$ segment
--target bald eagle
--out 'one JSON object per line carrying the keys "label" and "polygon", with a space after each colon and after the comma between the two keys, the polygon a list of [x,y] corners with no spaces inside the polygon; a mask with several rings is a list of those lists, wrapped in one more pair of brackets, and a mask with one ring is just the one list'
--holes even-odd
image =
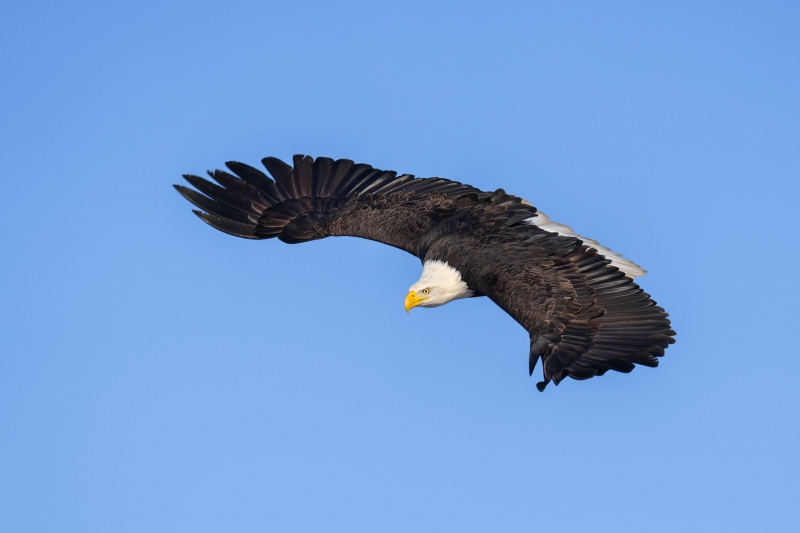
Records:
{"label": "bald eagle", "polygon": [[406,312],[415,307],[436,307],[461,298],[486,296],[511,316],[530,334],[529,374],[541,359],[544,380],[536,385],[539,390],[568,377],[580,380],[604,374],[607,370],[630,372],[636,364],[654,367],[674,337],[668,316],[632,279],[645,273],[639,266],[591,240],[575,234],[570,228],[552,221],[528,202],[499,189],[490,193],[452,180],[401,175],[348,160],[294,155],[292,167],[272,156],[261,160],[270,175],[240,162],[225,163],[230,172],[219,170],[208,173],[216,184],[194,175],[183,176],[196,189],[175,185],[178,192],[201,210],[193,210],[200,219],[222,232],[248,239],[278,239],[291,245],[332,236],[353,236],[381,242],[417,256],[422,262],[422,274],[405,297]]}

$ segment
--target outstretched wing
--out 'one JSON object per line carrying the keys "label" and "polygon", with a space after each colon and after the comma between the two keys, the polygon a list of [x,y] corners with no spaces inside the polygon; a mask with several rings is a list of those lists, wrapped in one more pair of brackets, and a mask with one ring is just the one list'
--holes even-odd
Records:
{"label": "outstretched wing", "polygon": [[594,249],[586,246],[580,239],[558,235],[531,224],[517,223],[492,233],[484,232],[476,225],[470,235],[472,252],[462,265],[456,266],[468,284],[487,296],[519,322],[530,334],[529,370],[531,374],[538,360],[542,360],[544,381],[537,385],[541,391],[551,380],[557,384],[565,378],[588,379],[611,370],[630,372],[636,364],[655,367],[665,348],[674,341],[667,313],[633,281]]}
{"label": "outstretched wing", "polygon": [[458,270],[471,289],[488,296],[530,332],[530,372],[541,358],[545,380],[537,385],[541,391],[549,381],[559,382],[565,378],[586,379],[613,370],[628,372],[637,364],[656,367],[665,347],[674,341],[667,314],[625,274],[580,239],[550,232],[530,222],[537,210],[521,199],[499,191],[485,192],[457,182],[436,178],[422,179],[375,169],[366,164],[296,155],[292,167],[273,157],[262,161],[271,176],[241,163],[226,163],[233,174],[219,170],[209,173],[216,184],[191,174],[184,177],[198,190],[175,185],[182,195],[202,210],[194,212],[204,221],[223,232],[249,239],[277,238],[291,244],[332,236],[355,236],[382,242],[426,259],[442,259]]}
{"label": "outstretched wing", "polygon": [[271,177],[259,170],[242,163],[230,162],[225,165],[233,174],[220,170],[207,173],[217,184],[192,174],[183,177],[198,190],[178,185],[174,188],[202,211],[194,211],[202,220],[225,233],[249,239],[266,239],[276,237],[287,243],[299,243],[331,236],[355,236],[378,241],[418,255],[418,238],[429,229],[465,205],[475,202],[486,195],[476,188],[453,181],[437,178],[420,179],[408,174],[397,177],[396,172],[380,170],[345,159],[336,160],[296,155],[291,166],[271,156],[262,160]]}

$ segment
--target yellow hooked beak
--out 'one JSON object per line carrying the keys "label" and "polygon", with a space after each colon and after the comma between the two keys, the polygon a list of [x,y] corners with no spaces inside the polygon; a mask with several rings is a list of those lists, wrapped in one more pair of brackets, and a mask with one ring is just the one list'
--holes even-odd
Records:
{"label": "yellow hooked beak", "polygon": [[418,305],[429,297],[419,297],[415,291],[410,291],[406,296],[404,302],[406,313],[410,312],[410,309]]}

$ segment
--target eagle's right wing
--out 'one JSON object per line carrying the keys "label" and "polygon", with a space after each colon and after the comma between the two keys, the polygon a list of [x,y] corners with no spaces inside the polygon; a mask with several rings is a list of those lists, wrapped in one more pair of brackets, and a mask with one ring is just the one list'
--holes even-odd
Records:
{"label": "eagle's right wing", "polygon": [[465,205],[475,202],[486,194],[473,187],[441,178],[416,178],[412,175],[401,175],[344,159],[336,160],[295,155],[293,168],[276,158],[268,157],[262,161],[272,178],[259,170],[239,162],[230,162],[225,165],[236,175],[220,170],[208,173],[217,184],[191,174],[183,177],[198,190],[178,185],[174,186],[184,197],[202,210],[193,212],[204,221],[227,234],[250,239],[266,239],[276,237],[287,243],[299,243],[331,236],[353,236],[378,241],[418,255],[418,240],[427,230]]}

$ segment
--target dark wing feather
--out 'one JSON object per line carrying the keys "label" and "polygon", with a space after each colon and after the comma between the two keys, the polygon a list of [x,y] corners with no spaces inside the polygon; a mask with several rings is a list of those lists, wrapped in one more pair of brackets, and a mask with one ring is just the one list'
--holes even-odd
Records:
{"label": "dark wing feather", "polygon": [[256,239],[260,238],[253,234],[253,230],[254,226],[238,223],[228,219],[219,217],[212,214],[204,213],[196,210],[192,210],[199,218],[213,227],[223,232],[239,237],[250,239]]}
{"label": "dark wing feather", "polygon": [[378,170],[364,164],[355,164],[350,160],[313,159],[307,156],[297,155],[293,157],[293,167],[273,157],[264,158],[262,162],[275,181],[259,170],[237,162],[228,162],[227,167],[238,176],[218,170],[210,174],[219,185],[189,174],[185,177],[198,191],[176,185],[182,195],[205,212],[198,215],[207,223],[227,233],[248,238],[263,239],[277,237],[288,243],[297,243],[332,236],[355,236],[383,242],[415,254],[419,253],[418,241],[422,235],[467,203],[477,201],[479,191],[472,187],[444,179],[426,180],[407,175],[397,177],[395,172]]}
{"label": "dark wing feather", "polygon": [[268,207],[274,203],[268,199],[260,192],[258,188],[252,185],[246,181],[221,170],[217,170],[210,174],[213,179],[222,186],[252,203],[255,208],[260,210]]}
{"label": "dark wing feather", "polygon": [[322,190],[323,186],[327,181],[334,163],[332,159],[324,157],[319,157],[314,162],[312,167],[311,190],[310,196],[315,197],[322,197]]}
{"label": "dark wing feather", "polygon": [[[532,374],[536,362],[542,361],[544,381],[537,386],[542,390],[550,380],[557,384],[565,378],[586,379],[613,370],[629,373],[635,365],[656,366],[666,347],[675,341],[668,316],[633,280],[622,273],[605,258],[576,238],[557,235],[527,223],[515,223],[487,232],[483,222],[473,222],[469,239],[453,239],[462,250],[453,254],[454,246],[445,235],[429,252],[428,258],[443,258],[466,257],[462,264],[455,265],[469,286],[488,296],[523,326],[530,334],[529,370]],[[508,212],[516,212],[513,203]],[[481,219],[475,214],[473,221]]]}
{"label": "dark wing feather", "polygon": [[364,178],[369,175],[372,168],[370,165],[362,164],[353,164],[346,174],[333,190],[331,194],[332,197],[339,197],[346,196],[352,193],[357,192],[359,184],[361,184]]}
{"label": "dark wing feather", "polygon": [[280,194],[282,200],[299,197],[294,189],[293,178],[293,168],[275,157],[267,157],[262,159],[262,163],[268,171],[275,181],[276,188]]}
{"label": "dark wing feather", "polygon": [[274,181],[261,171],[243,163],[231,161],[226,163],[226,166],[235,174],[244,181],[257,188],[261,193],[263,198],[271,205],[275,204],[288,197],[282,196],[278,191]]}
{"label": "dark wing feather", "polygon": [[226,188],[217,185],[197,176],[191,175],[185,175],[184,178],[201,192],[213,199],[218,201],[244,213],[257,216],[261,212],[259,208],[245,198]]}
{"label": "dark wing feather", "polygon": [[344,179],[350,169],[354,164],[353,160],[344,159],[340,159],[333,162],[332,169],[326,182],[322,188],[321,197],[334,197],[334,191],[342,180]]}
{"label": "dark wing feather", "polygon": [[185,186],[175,185],[176,190],[189,201],[204,211],[212,214],[238,223],[251,225],[254,229],[256,220],[245,212],[234,208],[203,195],[196,191]]}
{"label": "dark wing feather", "polygon": [[380,190],[386,185],[394,181],[397,174],[393,171],[384,171],[374,170],[372,174],[360,186],[357,191],[358,194],[363,194],[375,191]]}
{"label": "dark wing feather", "polygon": [[312,174],[313,160],[310,156],[295,155],[293,159],[294,166],[293,175],[293,186],[296,197],[310,197],[312,186]]}

